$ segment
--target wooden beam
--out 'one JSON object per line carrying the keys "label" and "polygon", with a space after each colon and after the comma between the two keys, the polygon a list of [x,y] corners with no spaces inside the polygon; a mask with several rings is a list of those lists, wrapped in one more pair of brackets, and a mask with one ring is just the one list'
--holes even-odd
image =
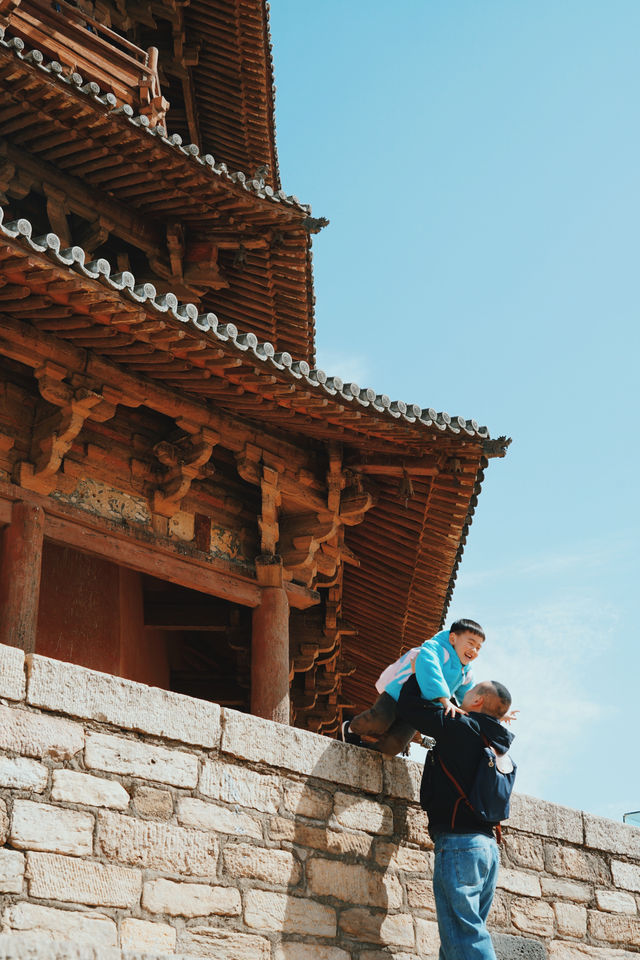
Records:
{"label": "wooden beam", "polygon": [[41,506],[17,500],[12,506],[10,523],[3,531],[0,552],[0,643],[21,648],[27,653],[35,652],[45,514]]}
{"label": "wooden beam", "polygon": [[406,473],[412,476],[436,476],[440,471],[440,465],[435,457],[426,457],[418,458],[397,456],[378,456],[370,459],[366,458],[362,462],[354,461],[345,466],[360,474],[375,476],[396,476],[401,477]]}

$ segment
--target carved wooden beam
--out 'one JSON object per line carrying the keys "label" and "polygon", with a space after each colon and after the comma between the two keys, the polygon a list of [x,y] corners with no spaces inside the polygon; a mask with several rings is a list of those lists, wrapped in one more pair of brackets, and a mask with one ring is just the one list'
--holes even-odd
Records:
{"label": "carved wooden beam", "polygon": [[206,472],[203,468],[208,465],[214,447],[220,440],[220,436],[217,432],[180,418],[176,423],[188,436],[188,443],[179,446],[162,441],[154,446],[154,452],[165,468],[165,474],[161,483],[154,492],[152,506],[153,512],[165,517],[171,517],[181,509],[182,502],[189,491],[193,481],[212,473],[211,467]]}

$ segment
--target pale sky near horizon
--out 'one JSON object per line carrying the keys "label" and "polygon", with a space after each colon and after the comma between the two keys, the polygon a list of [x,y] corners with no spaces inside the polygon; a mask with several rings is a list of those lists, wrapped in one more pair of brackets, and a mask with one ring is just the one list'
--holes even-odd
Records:
{"label": "pale sky near horizon", "polygon": [[616,819],[640,806],[640,768],[636,743],[639,523],[635,497],[640,460],[636,438],[638,363],[638,225],[640,221],[640,137],[638,112],[640,7],[636,0],[537,0],[533,4],[507,0],[271,0],[271,25],[276,85],[276,128],[283,186],[332,222],[314,241],[318,367],[399,399],[478,419],[493,434],[514,437],[507,458],[490,463],[447,621],[467,615],[483,623],[488,637],[475,673],[507,683],[522,714],[514,727],[519,791]]}

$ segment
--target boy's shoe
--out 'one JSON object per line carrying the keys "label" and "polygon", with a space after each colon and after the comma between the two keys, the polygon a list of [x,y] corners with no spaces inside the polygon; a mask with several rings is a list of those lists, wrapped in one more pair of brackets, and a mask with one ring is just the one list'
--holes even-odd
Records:
{"label": "boy's shoe", "polygon": [[349,727],[350,725],[350,720],[344,720],[339,729],[338,739],[345,743],[361,746],[362,742],[360,736],[350,731]]}

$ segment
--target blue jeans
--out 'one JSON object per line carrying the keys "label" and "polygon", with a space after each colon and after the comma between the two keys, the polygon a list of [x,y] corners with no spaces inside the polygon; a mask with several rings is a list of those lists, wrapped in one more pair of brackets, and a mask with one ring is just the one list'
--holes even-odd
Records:
{"label": "blue jeans", "polygon": [[435,858],[433,885],[441,946],[438,960],[497,960],[486,923],[496,887],[499,865],[499,857],[496,840],[484,834],[451,834],[438,835],[435,841]]}

